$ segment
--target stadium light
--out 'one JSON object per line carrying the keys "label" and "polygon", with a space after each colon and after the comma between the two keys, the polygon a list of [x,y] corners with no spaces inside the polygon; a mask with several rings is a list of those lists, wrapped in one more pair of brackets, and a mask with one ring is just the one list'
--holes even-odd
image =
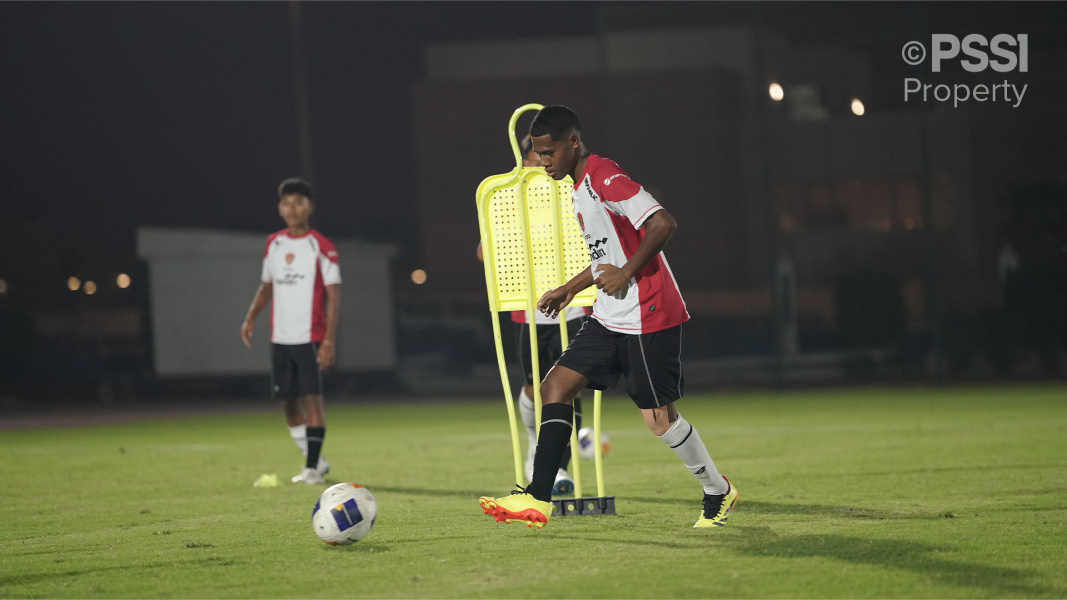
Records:
{"label": "stadium light", "polygon": [[116,283],[119,288],[124,289],[128,288],[131,284],[131,277],[127,274],[123,273],[118,275],[116,279]]}
{"label": "stadium light", "polygon": [[772,82],[768,88],[769,94],[771,99],[775,101],[780,101],[784,99],[784,90],[782,86],[776,82]]}
{"label": "stadium light", "polygon": [[97,290],[97,284],[93,281],[90,280],[85,282],[84,287],[84,292],[88,295],[93,295]]}
{"label": "stadium light", "polygon": [[426,282],[427,276],[426,272],[422,269],[415,269],[411,274],[411,279],[415,284],[420,285]]}
{"label": "stadium light", "polygon": [[851,109],[854,114],[858,116],[861,116],[865,114],[865,107],[862,101],[858,99],[853,99],[851,103]]}
{"label": "stadium light", "polygon": [[69,290],[73,291],[77,291],[81,286],[81,281],[76,277],[70,276],[67,281],[67,286]]}

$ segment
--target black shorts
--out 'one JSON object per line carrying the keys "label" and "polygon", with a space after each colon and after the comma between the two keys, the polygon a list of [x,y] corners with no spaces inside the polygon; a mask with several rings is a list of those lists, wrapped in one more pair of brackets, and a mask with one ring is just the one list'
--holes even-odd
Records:
{"label": "black shorts", "polygon": [[611,331],[594,318],[589,318],[556,363],[579,373],[589,380],[587,387],[598,391],[614,387],[621,376],[625,377],[626,392],[640,409],[649,409],[663,406],[682,398],[684,381],[680,356],[681,348],[681,325],[657,332],[635,335]]}
{"label": "black shorts", "polygon": [[272,376],[271,383],[272,397],[285,400],[292,400],[299,396],[322,393],[322,374],[317,361],[318,343],[293,345],[272,344]]}
{"label": "black shorts", "polygon": [[[562,354],[560,328],[558,324],[537,324],[536,328],[537,334],[539,370],[539,381],[543,381],[546,375]],[[524,383],[530,386],[534,384],[532,361],[529,339],[529,325],[524,323],[514,323],[517,328],[517,352],[523,372]],[[573,337],[582,326],[585,320],[585,316],[567,321],[569,336]]]}

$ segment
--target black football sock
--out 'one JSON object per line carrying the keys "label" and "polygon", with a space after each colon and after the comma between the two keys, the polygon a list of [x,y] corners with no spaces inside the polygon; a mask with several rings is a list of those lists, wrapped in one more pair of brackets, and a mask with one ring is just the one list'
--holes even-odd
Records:
{"label": "black football sock", "polygon": [[550,501],[551,493],[562,457],[573,428],[573,407],[567,404],[552,403],[542,406],[540,432],[534,462],[533,480],[527,488],[528,492],[540,501]]}
{"label": "black football sock", "polygon": [[306,428],[307,434],[307,439],[308,449],[306,467],[314,469],[317,468],[325,433],[325,427],[309,427]]}
{"label": "black football sock", "polygon": [[[575,431],[580,430],[582,426],[582,407],[580,398],[575,398],[573,401],[574,413],[574,425],[573,427]],[[572,454],[569,442],[564,451],[560,466],[564,470],[568,469]]]}

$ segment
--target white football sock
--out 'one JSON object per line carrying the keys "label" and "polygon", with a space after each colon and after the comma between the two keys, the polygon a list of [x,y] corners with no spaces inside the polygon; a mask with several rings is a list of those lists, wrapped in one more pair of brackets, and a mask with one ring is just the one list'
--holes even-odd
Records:
{"label": "white football sock", "polygon": [[291,436],[294,442],[301,451],[304,457],[306,458],[308,453],[308,448],[306,428],[306,423],[305,425],[291,426],[288,427]]}
{"label": "white football sock", "polygon": [[518,402],[520,415],[528,434],[528,447],[532,448],[536,446],[537,442],[537,432],[533,399],[528,396],[525,391],[525,385],[521,389]]}
{"label": "white football sock", "polygon": [[702,485],[706,494],[721,495],[728,493],[729,485],[718,471],[696,429],[679,415],[678,420],[660,438],[673,450]]}

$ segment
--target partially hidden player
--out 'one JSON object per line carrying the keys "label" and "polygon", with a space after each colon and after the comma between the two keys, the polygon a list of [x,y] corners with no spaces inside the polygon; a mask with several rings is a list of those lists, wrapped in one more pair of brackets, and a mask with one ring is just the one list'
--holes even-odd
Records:
{"label": "partially hidden player", "polygon": [[305,468],[291,480],[311,485],[326,483],[323,477],[330,469],[321,453],[325,432],[325,418],[322,373],[334,363],[341,280],[336,248],[331,241],[309,225],[314,208],[314,194],[311,184],[300,178],[290,178],[280,183],[278,210],[287,228],[270,235],[266,241],[260,285],[241,327],[241,339],[250,348],[255,318],[271,302],[272,396],[280,400],[292,438],[305,457]]}
{"label": "partially hidden player", "polygon": [[522,521],[539,528],[547,523],[553,509],[551,494],[554,473],[573,429],[571,400],[581,388],[606,389],[623,379],[627,393],[639,408],[646,425],[678,456],[703,487],[702,512],[694,528],[724,526],[739,496],[736,488],[720,475],[696,429],[676,411],[674,403],[683,396],[683,377],[680,353],[682,324],[689,319],[681,294],[662,250],[678,226],[669,212],[612,161],[590,153],[584,144],[578,116],[567,107],[552,104],[540,110],[529,128],[535,149],[548,175],[559,181],[569,175],[574,182],[571,205],[590,250],[591,266],[563,285],[544,293],[537,306],[548,316],[557,316],[579,292],[594,284],[598,290],[592,314],[542,382],[541,391],[543,407],[531,485],[500,498],[481,497],[479,501],[483,511],[501,522]]}
{"label": "partially hidden player", "polygon": [[[516,354],[523,373],[523,383],[518,399],[519,413],[528,436],[527,454],[524,464],[524,472],[527,482],[532,481],[537,437],[533,384],[535,375],[533,371],[527,317],[527,311],[517,310],[511,312],[511,320],[515,324],[517,344]],[[539,364],[538,381],[542,381],[562,352],[562,347],[558,316],[551,317],[539,312],[535,317]],[[552,489],[552,496],[564,496],[574,492],[574,482],[567,470],[571,456],[569,445],[563,453]],[[540,157],[534,152],[531,137],[527,135],[519,142],[523,167],[541,167]],[[565,309],[569,336],[578,331],[588,313],[584,307],[569,307]],[[573,399],[576,429],[581,429],[582,415],[580,392]],[[479,243],[477,250],[478,260],[483,260],[482,248]]]}

